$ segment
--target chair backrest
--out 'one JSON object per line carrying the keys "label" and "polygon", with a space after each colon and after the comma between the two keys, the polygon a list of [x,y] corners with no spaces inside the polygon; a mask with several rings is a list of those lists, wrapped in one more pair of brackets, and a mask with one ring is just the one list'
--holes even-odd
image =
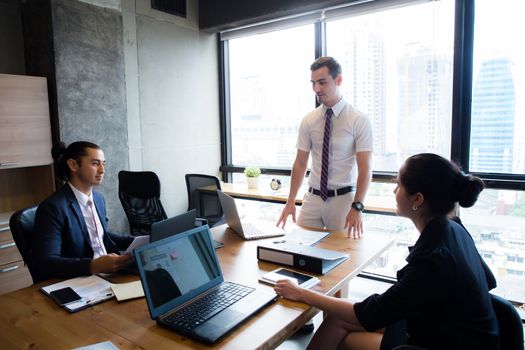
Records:
{"label": "chair backrest", "polygon": [[491,293],[492,304],[499,324],[500,340],[500,349],[511,350],[524,350],[524,342],[523,323],[519,314],[513,305],[507,300]]}
{"label": "chair backrest", "polygon": [[19,210],[12,214],[9,223],[12,235],[18,249],[24,261],[30,272],[34,283],[37,283],[44,279],[39,277],[34,265],[32,253],[32,238],[34,227],[35,217],[36,211],[38,206],[33,206],[31,207]]}
{"label": "chair backrest", "polygon": [[199,174],[186,174],[185,177],[188,196],[188,211],[194,208],[197,212],[197,217],[207,219],[211,227],[223,219],[223,212],[216,191],[205,192],[197,190],[200,188],[209,186],[216,190],[217,189],[221,190],[220,180],[215,176]]}
{"label": "chair backrest", "polygon": [[150,233],[152,223],[163,220],[167,218],[165,211],[160,200],[160,181],[158,177],[154,172],[148,171],[135,172],[131,171],[120,171],[118,175],[119,181],[119,197],[130,226],[130,233],[133,235],[146,235]]}

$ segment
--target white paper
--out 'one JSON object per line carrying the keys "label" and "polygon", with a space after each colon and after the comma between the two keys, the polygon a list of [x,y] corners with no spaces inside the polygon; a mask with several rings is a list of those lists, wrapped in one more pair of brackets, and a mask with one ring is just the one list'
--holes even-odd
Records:
{"label": "white paper", "polygon": [[[293,231],[287,233],[285,237],[281,241],[284,241],[281,243],[289,242],[293,242],[307,246],[311,246],[318,242],[331,233],[327,231],[316,231],[301,229],[296,229]],[[279,241],[277,238],[276,241]]]}
{"label": "white paper", "polygon": [[134,249],[135,249],[144,245],[150,242],[150,236],[148,235],[145,235],[141,236],[137,236],[128,247],[124,253],[127,253],[132,254]]}
{"label": "white paper", "polygon": [[116,298],[119,302],[124,300],[142,297],[144,297],[144,293],[140,279],[132,282],[126,283],[111,284],[111,288]]}
{"label": "white paper", "polygon": [[111,341],[104,341],[106,342],[102,342],[85,346],[72,349],[73,350],[118,350],[118,346],[117,348]]}

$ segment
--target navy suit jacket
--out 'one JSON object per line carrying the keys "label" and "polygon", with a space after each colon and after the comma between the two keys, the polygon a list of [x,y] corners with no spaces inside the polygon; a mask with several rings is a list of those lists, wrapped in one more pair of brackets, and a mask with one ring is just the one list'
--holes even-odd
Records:
{"label": "navy suit jacket", "polygon": [[[39,205],[36,214],[32,245],[38,275],[41,279],[54,278],[69,278],[90,274],[90,264],[94,254],[86,224],[80,207],[72,190],[69,185],[65,185]],[[107,253],[119,253],[119,249],[124,250],[133,241],[133,237],[128,237],[110,233],[108,229],[104,197],[99,193],[93,190],[93,199],[104,230],[103,242]]]}

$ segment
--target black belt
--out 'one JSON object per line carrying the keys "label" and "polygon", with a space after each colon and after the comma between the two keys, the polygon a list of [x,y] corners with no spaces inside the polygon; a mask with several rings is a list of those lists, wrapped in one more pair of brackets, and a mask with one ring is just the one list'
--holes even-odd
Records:
{"label": "black belt", "polygon": [[[327,193],[327,197],[331,197],[340,196],[346,194],[350,192],[354,192],[356,190],[355,186],[348,186],[346,187],[341,188],[334,190],[328,190]],[[315,189],[309,186],[308,191],[309,192],[315,195],[320,195],[320,190]]]}

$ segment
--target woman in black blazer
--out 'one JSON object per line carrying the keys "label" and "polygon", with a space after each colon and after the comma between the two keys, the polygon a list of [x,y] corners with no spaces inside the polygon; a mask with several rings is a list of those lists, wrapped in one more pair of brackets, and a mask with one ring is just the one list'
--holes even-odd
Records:
{"label": "woman in black blazer", "polygon": [[407,257],[407,265],[397,272],[397,282],[381,295],[375,294],[358,303],[352,303],[347,300],[325,296],[313,291],[299,288],[288,281],[279,281],[275,287],[277,294],[289,299],[304,302],[324,311],[328,314],[309,345],[309,349],[380,349],[384,328],[407,322],[404,343],[430,349],[498,349],[498,326],[488,291],[495,287],[495,279],[477,251],[473,240],[463,226],[448,217],[458,202],[461,207],[470,207],[475,203],[484,185],[480,179],[463,173],[451,162],[435,154],[420,154],[408,158],[399,171],[395,192],[398,215],[409,218],[420,232],[420,236]]}

